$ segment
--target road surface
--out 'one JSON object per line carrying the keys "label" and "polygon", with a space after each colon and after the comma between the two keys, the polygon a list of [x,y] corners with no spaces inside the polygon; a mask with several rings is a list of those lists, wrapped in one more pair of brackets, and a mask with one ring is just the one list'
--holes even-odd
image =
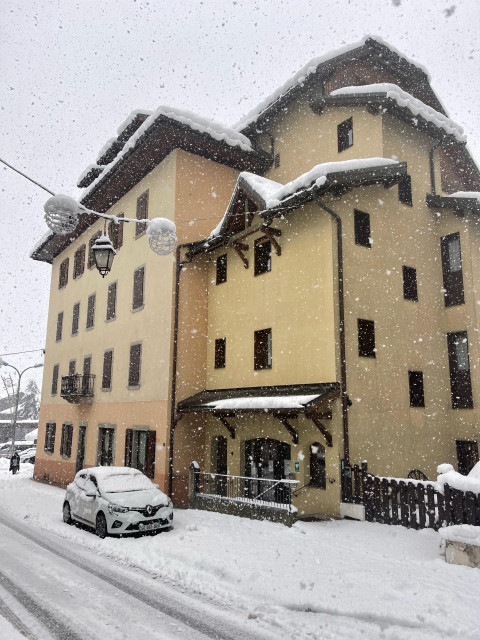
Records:
{"label": "road surface", "polygon": [[141,638],[149,640],[271,640],[276,636],[247,627],[255,625],[245,614],[233,608],[229,611],[216,609],[215,603],[207,601],[197,595],[187,594],[160,582],[144,572],[123,566],[82,547],[77,547],[53,534],[38,530],[0,510],[0,614],[18,634],[31,640],[115,640]]}

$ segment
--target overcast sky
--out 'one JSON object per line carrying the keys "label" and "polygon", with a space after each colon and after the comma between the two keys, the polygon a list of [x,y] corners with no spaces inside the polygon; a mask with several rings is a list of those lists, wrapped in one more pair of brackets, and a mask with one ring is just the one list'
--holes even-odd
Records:
{"label": "overcast sky", "polygon": [[[134,108],[154,109],[162,104],[184,108],[231,125],[289,78],[311,58],[356,41],[368,34],[377,34],[429,70],[433,87],[453,119],[464,128],[477,163],[480,159],[480,2],[476,0],[193,0],[80,0],[2,0],[0,7],[0,103],[2,108],[0,156],[54,191],[80,197],[76,179]],[[43,219],[43,204],[49,195],[0,164],[1,265],[0,280],[0,354],[44,347],[51,266],[28,259],[32,247],[47,229]],[[8,357],[12,363],[22,368],[37,361],[39,353]]]}

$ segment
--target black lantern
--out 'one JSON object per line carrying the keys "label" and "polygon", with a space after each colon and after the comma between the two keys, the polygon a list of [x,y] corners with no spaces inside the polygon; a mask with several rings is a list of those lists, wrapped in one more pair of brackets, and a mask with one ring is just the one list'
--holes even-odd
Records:
{"label": "black lantern", "polygon": [[94,257],[96,267],[100,274],[104,277],[110,272],[112,265],[114,256],[117,254],[108,235],[104,234],[97,239],[92,247],[92,250]]}

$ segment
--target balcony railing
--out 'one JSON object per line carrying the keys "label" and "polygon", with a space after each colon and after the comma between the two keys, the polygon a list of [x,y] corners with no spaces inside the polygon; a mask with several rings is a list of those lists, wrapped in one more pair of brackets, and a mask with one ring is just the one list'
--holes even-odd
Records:
{"label": "balcony railing", "polygon": [[291,503],[292,492],[300,481],[284,479],[280,480],[252,477],[233,476],[196,471],[194,475],[194,493],[196,497],[200,496],[204,498],[214,498],[252,505],[270,507],[291,511],[295,510]]}
{"label": "balcony railing", "polygon": [[94,384],[95,374],[72,374],[74,375],[63,376],[61,380],[61,397],[71,403],[75,403],[88,402],[92,400],[94,395]]}

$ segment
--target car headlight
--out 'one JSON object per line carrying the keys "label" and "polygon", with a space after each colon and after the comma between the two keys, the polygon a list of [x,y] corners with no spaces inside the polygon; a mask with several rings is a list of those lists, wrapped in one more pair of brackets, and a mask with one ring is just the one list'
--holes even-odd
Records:
{"label": "car headlight", "polygon": [[107,508],[110,514],[117,513],[125,513],[129,511],[129,508],[124,506],[117,505],[113,503],[109,503]]}

